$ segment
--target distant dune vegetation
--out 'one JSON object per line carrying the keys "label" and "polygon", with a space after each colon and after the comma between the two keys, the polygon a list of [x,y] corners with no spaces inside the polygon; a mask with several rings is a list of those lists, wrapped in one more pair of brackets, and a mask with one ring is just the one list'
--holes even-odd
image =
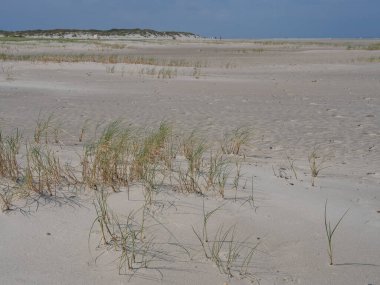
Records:
{"label": "distant dune vegetation", "polygon": [[150,29],[119,29],[101,30],[91,29],[87,30],[75,29],[59,29],[43,30],[37,29],[39,30],[12,31],[4,31],[0,30],[0,35],[7,37],[75,37],[87,36],[98,37],[96,36],[105,37],[125,37],[130,36],[153,37],[166,37],[170,38],[183,37],[190,37],[195,38],[200,36],[189,32],[167,31],[157,31]]}

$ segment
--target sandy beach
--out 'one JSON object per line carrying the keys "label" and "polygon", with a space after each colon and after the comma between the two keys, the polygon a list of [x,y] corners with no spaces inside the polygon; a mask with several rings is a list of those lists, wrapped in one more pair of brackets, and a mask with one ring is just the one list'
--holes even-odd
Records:
{"label": "sandy beach", "polygon": [[[363,40],[210,40],[205,39],[157,40],[33,40],[7,41],[0,38],[0,129],[3,138],[14,136],[17,130],[22,133],[17,160],[20,174],[0,176],[0,192],[9,204],[0,201],[4,210],[0,215],[0,284],[301,284],[380,284],[380,50],[368,48],[377,41]],[[150,135],[165,121],[171,132],[146,157],[140,174],[127,181],[97,176],[85,181],[85,163],[94,168],[97,152],[112,142],[101,143],[102,134],[115,120],[120,128],[126,128],[136,138],[124,159],[140,155],[138,148],[148,144]],[[65,171],[60,174],[52,191],[28,189],[27,185],[40,185],[32,173],[29,184],[27,166],[30,161],[28,151],[37,145],[41,150],[53,152],[63,169],[71,169],[76,178],[75,184]],[[109,214],[110,232],[105,241],[99,216],[99,193],[103,193]],[[333,265],[330,264],[324,218],[334,227],[348,209],[333,235]],[[230,139],[240,131],[247,135],[239,151],[228,151]],[[198,143],[206,148],[193,168],[187,150]],[[209,183],[213,156],[217,153],[221,166],[218,179]],[[48,121],[49,125],[36,140],[36,125]],[[169,144],[175,151],[161,159]],[[312,177],[312,161],[321,172]],[[95,148],[86,161],[85,150],[90,146]],[[149,185],[147,175],[155,174],[154,183]],[[199,178],[196,188],[192,174]],[[136,249],[137,261],[130,255]],[[123,233],[128,234],[123,248]],[[135,265],[128,269],[128,260]],[[209,213],[207,225],[203,219]],[[112,156],[105,149],[105,157]],[[209,237],[203,236],[205,227]]]}

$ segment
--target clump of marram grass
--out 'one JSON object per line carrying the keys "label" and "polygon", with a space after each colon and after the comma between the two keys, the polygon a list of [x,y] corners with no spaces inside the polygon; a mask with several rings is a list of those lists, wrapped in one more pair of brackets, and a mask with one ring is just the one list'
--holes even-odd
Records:
{"label": "clump of marram grass", "polygon": [[178,172],[178,174],[176,178],[177,183],[174,188],[180,192],[187,193],[196,193],[202,195],[204,191],[203,190],[201,178],[202,178],[200,171],[197,171],[191,172],[187,166],[183,167],[179,167]]}
{"label": "clump of marram grass", "polygon": [[[44,194],[55,195],[57,189],[62,187],[65,184],[70,184],[70,177],[67,176],[68,172],[62,166],[57,155],[48,145],[34,144],[25,143],[26,152],[23,156],[19,156],[22,138],[22,135],[17,128],[15,133],[4,137],[0,130],[0,176],[9,179],[14,182],[17,187],[11,187],[12,192],[18,189],[30,190],[40,194]],[[9,197],[13,197],[9,192],[6,197],[3,194],[4,202]]]}
{"label": "clump of marram grass", "polygon": [[102,185],[110,187],[116,192],[123,186],[128,188],[130,183],[135,182],[144,182],[147,186],[152,185],[152,181],[157,178],[161,165],[170,164],[171,154],[169,150],[170,146],[168,142],[171,132],[170,126],[164,122],[160,124],[158,130],[151,131],[146,135],[130,128],[123,128],[121,120],[117,120],[112,122],[106,126],[99,138],[96,142],[85,146],[82,161],[82,176],[85,184],[92,188]]}
{"label": "clump of marram grass", "polygon": [[61,125],[58,123],[56,123],[52,128],[53,137],[54,143],[58,144],[60,141],[60,135],[62,131]]}
{"label": "clump of marram grass", "polygon": [[150,68],[148,67],[143,67],[145,68],[141,68],[139,71],[139,75],[145,75],[154,76],[158,73],[157,72],[155,67]]}
{"label": "clump of marram grass", "polygon": [[327,156],[325,155],[323,155],[321,156],[316,148],[314,148],[314,150],[310,153],[308,158],[310,170],[311,170],[311,183],[314,188],[315,184],[315,178],[319,175],[320,171],[329,167],[325,165],[328,160],[329,160]]}
{"label": "clump of marram grass", "polygon": [[235,196],[234,198],[236,203],[237,199],[237,196],[240,180],[242,177],[243,176],[241,172],[241,166],[242,168],[241,160],[237,159],[235,161],[235,175],[233,179],[233,188],[235,191]]}
{"label": "clump of marram grass", "polygon": [[158,74],[157,78],[168,79],[169,79],[173,78],[177,76],[177,69],[165,68],[161,68],[158,73]]}
{"label": "clump of marram grass", "polygon": [[[97,193],[94,203],[97,216],[91,226],[89,234],[89,243],[95,224],[98,224],[100,228],[101,236],[100,244],[104,244],[110,246],[115,252],[119,253],[119,266],[118,264],[119,274],[125,274],[132,270],[136,270],[142,268],[147,268],[150,261],[157,257],[157,255],[154,251],[154,236],[147,237],[146,233],[145,216],[146,206],[137,211],[130,211],[125,222],[121,222],[118,216],[110,210],[107,202],[109,195],[104,189],[100,189]],[[142,213],[142,220],[140,224],[135,217],[141,209]]]}
{"label": "clump of marram grass", "polygon": [[111,65],[113,66],[106,66],[106,73],[111,73],[111,74],[115,73],[115,65]]}
{"label": "clump of marram grass", "polygon": [[144,193],[145,201],[152,205],[154,195],[160,185],[164,184],[166,170],[170,170],[171,166],[171,161],[174,154],[171,152],[172,148],[171,143],[169,139],[171,135],[171,127],[166,122],[162,122],[157,130],[150,133],[143,141],[142,146],[137,153],[134,160],[132,161],[131,180],[141,180],[144,187]]}
{"label": "clump of marram grass", "polygon": [[50,148],[46,146],[45,147],[38,145],[26,145],[26,162],[27,160],[25,171],[25,184],[28,189],[40,194],[48,193],[50,195],[55,195],[57,189],[62,186],[64,174],[63,169],[59,160],[59,159]]}
{"label": "clump of marram grass", "polygon": [[296,180],[298,180],[298,178],[294,163],[295,163],[295,159],[292,159],[288,154],[287,156],[287,160],[290,168],[293,173]]}
{"label": "clump of marram grass", "polygon": [[198,67],[194,67],[193,69],[192,76],[197,79],[199,79],[201,75],[201,69]]}
{"label": "clump of marram grass", "polygon": [[248,242],[249,238],[247,238],[241,241],[237,239],[237,234],[236,225],[225,228],[223,223],[219,226],[213,238],[209,239],[210,236],[208,227],[208,223],[212,215],[214,214],[224,206],[222,205],[208,212],[205,211],[205,206],[203,201],[203,223],[201,232],[197,231],[193,226],[192,228],[194,233],[201,244],[205,257],[216,265],[220,272],[227,275],[231,278],[237,273],[242,277],[250,278],[253,281],[257,281],[254,275],[248,271],[254,255],[259,244],[252,245],[252,244]]}
{"label": "clump of marram grass", "polygon": [[48,143],[48,139],[49,131],[52,126],[52,122],[54,115],[53,113],[49,114],[46,118],[41,115],[41,111],[36,122],[36,126],[34,132],[34,142],[39,144],[40,143],[43,136],[45,137],[45,141],[46,145]]}
{"label": "clump of marram grass", "polygon": [[138,180],[144,177],[144,167],[150,164],[154,164],[163,161],[167,161],[171,159],[171,158],[167,156],[171,154],[166,150],[170,147],[168,143],[171,133],[171,128],[168,123],[162,122],[159,127],[157,131],[155,131],[148,133],[148,136],[136,142],[137,143],[139,144],[136,149],[135,156],[132,162],[131,171],[131,180]]}
{"label": "clump of marram grass", "polygon": [[236,68],[237,66],[237,64],[236,63],[228,62],[222,65],[222,68],[231,69]]}
{"label": "clump of marram grass", "polygon": [[114,225],[112,225],[111,214],[109,211],[108,206],[107,200],[109,196],[107,192],[102,189],[96,194],[96,200],[94,201],[94,205],[96,213],[96,217],[91,227],[89,236],[91,235],[93,227],[94,227],[95,223],[98,223],[100,228],[101,234],[101,243],[108,244],[112,241],[116,241],[114,233]]}
{"label": "clump of marram grass", "polygon": [[332,227],[330,222],[327,217],[327,201],[326,199],[325,205],[324,218],[325,226],[325,230],[327,238],[328,244],[328,248],[329,264],[331,265],[335,264],[333,262],[333,244],[332,239],[336,230],[343,219],[346,215],[348,213],[349,209],[346,210],[335,225],[335,226]]}
{"label": "clump of marram grass", "polygon": [[138,74],[141,75],[148,75],[154,77],[156,76],[159,79],[171,79],[177,77],[178,72],[177,69],[163,67],[157,71],[158,70],[154,67],[150,68],[151,67],[144,67],[140,69]]}
{"label": "clump of marram grass", "polygon": [[14,135],[3,136],[0,129],[0,176],[8,178],[15,181],[19,178],[21,169],[17,160],[17,156],[19,153],[22,135],[17,128]]}
{"label": "clump of marram grass", "polygon": [[14,70],[14,66],[12,65],[8,65],[4,66],[4,64],[1,68],[2,72],[5,76],[5,78],[7,81],[11,81],[15,79],[14,74],[15,74]]}
{"label": "clump of marram grass", "polygon": [[127,186],[128,182],[128,166],[127,161],[128,155],[130,130],[121,128],[121,121],[117,120],[110,123],[103,131],[99,139],[94,143],[84,146],[84,155],[82,159],[82,178],[85,184],[91,188],[95,188],[99,185],[105,185],[110,187],[116,192],[121,185]]}
{"label": "clump of marram grass", "polygon": [[218,191],[222,198],[224,198],[225,192],[225,187],[230,173],[229,169],[229,165],[230,161],[224,157],[220,152],[216,152],[214,155],[211,151],[209,158],[208,170],[207,168],[205,172],[206,174],[206,192],[210,189],[216,189]]}
{"label": "clump of marram grass", "polygon": [[182,151],[184,156],[186,160],[185,163],[180,166],[178,170],[178,190],[182,192],[203,194],[203,188],[201,182],[202,177],[202,173],[201,169],[203,165],[205,151],[207,150],[207,145],[204,139],[200,138],[194,130],[192,133],[184,138],[181,144]]}
{"label": "clump of marram grass", "polygon": [[130,177],[130,181],[142,181],[144,188],[144,195],[146,200],[151,204],[152,202],[153,196],[158,186],[163,184],[165,179],[165,171],[171,171],[172,166],[172,162],[177,152],[174,150],[172,138],[172,130],[168,123],[162,122],[156,131],[152,131],[143,139],[134,156],[131,160]]}
{"label": "clump of marram grass", "polygon": [[12,210],[14,196],[16,195],[16,191],[13,191],[15,190],[11,188],[9,184],[5,185],[0,185],[2,186],[0,189],[0,200],[1,210],[4,212]]}
{"label": "clump of marram grass", "polygon": [[154,199],[154,195],[157,189],[158,182],[157,184],[156,180],[158,176],[157,174],[158,166],[153,164],[154,165],[146,165],[144,171],[144,175],[142,178],[144,190],[143,193],[145,201],[149,204],[152,204]]}
{"label": "clump of marram grass", "polygon": [[224,199],[226,188],[232,186],[227,183],[235,166],[237,175],[234,179],[232,188],[237,192],[237,190],[241,176],[241,163],[240,158],[236,157],[234,165],[230,157],[226,156],[219,150],[212,149],[208,143],[199,135],[194,131],[183,137],[181,144],[181,149],[185,160],[176,163],[177,167],[174,166],[173,173],[177,183],[174,187],[181,192],[190,193],[194,193],[203,195],[211,191],[217,192]]}
{"label": "clump of marram grass", "polygon": [[240,127],[235,129],[228,133],[225,133],[224,136],[223,140],[221,144],[221,149],[224,154],[230,154],[239,155],[242,147],[247,145],[251,139],[252,137],[252,130],[248,127]]}
{"label": "clump of marram grass", "polygon": [[119,274],[127,273],[127,270],[134,270],[142,268],[148,268],[148,264],[152,261],[154,257],[152,253],[154,245],[154,236],[149,239],[144,237],[142,229],[144,229],[144,226],[139,224],[134,221],[133,216],[133,211],[128,215],[127,222],[122,224],[116,217],[114,217],[115,223],[117,227],[119,235],[119,242],[116,248],[120,252],[118,270],[119,268]]}

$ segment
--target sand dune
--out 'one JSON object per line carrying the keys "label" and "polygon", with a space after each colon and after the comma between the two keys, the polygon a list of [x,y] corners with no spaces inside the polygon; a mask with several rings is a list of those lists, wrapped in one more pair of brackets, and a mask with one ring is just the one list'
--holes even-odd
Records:
{"label": "sand dune", "polygon": [[[154,205],[149,207],[148,228],[156,238],[157,257],[147,269],[138,270],[134,274],[118,275],[118,255],[110,248],[98,246],[100,233],[98,228],[88,237],[96,214],[93,204],[94,190],[82,188],[74,192],[62,189],[57,197],[34,196],[15,201],[21,209],[0,214],[1,239],[0,284],[141,284],[247,284],[258,281],[263,284],[380,284],[380,206],[379,197],[380,175],[380,62],[380,51],[365,50],[366,42],[326,41],[322,42],[294,41],[285,42],[245,41],[214,41],[201,39],[182,41],[104,41],[103,45],[91,42],[0,42],[0,54],[5,53],[8,59],[0,62],[0,126],[4,134],[18,128],[24,133],[24,140],[32,141],[37,118],[52,115],[61,129],[58,145],[48,141],[62,160],[76,166],[80,165],[78,154],[100,129],[113,120],[121,118],[134,127],[157,127],[163,119],[171,123],[176,134],[183,136],[195,129],[215,147],[224,133],[245,125],[253,130],[252,140],[242,149],[242,172],[237,201],[231,183],[224,199],[215,193],[204,196],[180,193],[164,188],[159,190]],[[210,231],[214,237],[220,224],[236,225],[237,236],[243,241],[248,235],[250,246],[258,246],[249,268],[249,276],[223,274],[205,255],[191,227],[202,229],[203,202],[207,211],[223,206],[211,219]],[[110,207],[119,217],[126,218],[132,209],[140,209],[143,199],[141,184],[132,187],[130,200],[124,187],[120,193],[111,193],[108,202]],[[335,266],[328,265],[327,242],[324,227],[324,207],[328,198],[328,217],[335,223],[346,209],[350,209],[334,236]],[[316,179],[316,185],[312,188],[308,157],[315,147],[327,160],[326,167]],[[78,135],[86,123],[86,135],[83,142],[78,142]],[[81,55],[93,55],[91,62],[81,62]],[[253,190],[254,207],[246,202]],[[1,188],[5,191],[8,180],[1,178]],[[295,176],[287,157],[294,162]],[[358,47],[347,50],[348,44]],[[20,160],[26,162],[21,151]]]}

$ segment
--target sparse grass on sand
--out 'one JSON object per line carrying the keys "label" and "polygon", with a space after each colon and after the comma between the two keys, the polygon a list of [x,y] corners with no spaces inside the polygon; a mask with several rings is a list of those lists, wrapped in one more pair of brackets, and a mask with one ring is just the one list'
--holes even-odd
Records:
{"label": "sparse grass on sand", "polygon": [[249,143],[252,137],[252,131],[249,127],[243,126],[245,127],[240,127],[235,129],[228,133],[225,133],[221,147],[223,153],[228,154],[232,154],[239,155],[241,151],[241,148]]}
{"label": "sparse grass on sand", "polygon": [[324,218],[325,226],[325,230],[328,243],[328,248],[329,264],[332,265],[334,264],[333,259],[334,255],[333,254],[333,237],[335,232],[343,219],[346,215],[348,213],[349,209],[347,209],[334,226],[331,226],[331,223],[327,216],[327,201],[326,199],[325,205]]}
{"label": "sparse grass on sand", "polygon": [[308,157],[309,165],[311,172],[311,183],[314,188],[315,184],[315,178],[319,175],[321,171],[329,167],[329,166],[325,164],[329,161],[329,156],[322,154],[320,154],[320,151],[316,148],[315,147],[311,153],[310,153]]}
{"label": "sparse grass on sand", "polygon": [[[94,204],[96,215],[89,234],[89,241],[92,236],[98,236],[94,230],[97,224],[100,231],[100,243],[104,250],[113,250],[119,257],[118,272],[124,274],[137,269],[148,268],[150,263],[161,259],[164,261],[169,254],[162,251],[157,251],[155,237],[149,229],[148,221],[153,214],[151,210],[155,205],[157,192],[164,186],[180,192],[197,194],[203,196],[216,194],[225,199],[227,189],[235,194],[235,202],[241,176],[241,156],[226,157],[219,148],[212,149],[207,141],[194,131],[180,139],[174,140],[172,125],[164,121],[155,128],[135,128],[125,124],[123,120],[115,120],[106,125],[94,140],[83,143],[85,131],[88,127],[86,121],[80,132],[79,140],[83,145],[80,168],[61,161],[51,144],[59,142],[60,126],[53,114],[46,115],[39,113],[33,136],[33,142],[23,141],[23,136],[19,130],[5,137],[0,131],[0,178],[12,181],[0,189],[0,203],[3,211],[13,210],[13,201],[19,190],[43,196],[56,196],[65,186],[84,189],[93,189],[95,197]],[[249,272],[250,264],[257,246],[248,243],[247,239],[239,240],[235,226],[226,228],[222,225],[215,231],[213,240],[208,240],[209,230],[207,226],[208,220],[215,211],[208,213],[204,211],[204,221],[201,240],[206,257],[216,264],[221,273],[225,274],[230,278],[237,276],[254,279],[254,275]],[[130,211],[126,219],[119,217],[109,206],[107,201],[111,193],[127,189],[129,198],[129,188],[137,184],[142,185],[143,204],[140,209]],[[239,155],[242,151],[241,146],[249,141],[245,131],[238,129],[235,134],[238,138],[232,141],[233,137],[228,141],[228,150]],[[176,245],[190,257],[190,252],[178,241]],[[24,145],[23,156],[19,154]],[[229,179],[234,182],[228,184]],[[230,176],[235,172],[235,177]]]}
{"label": "sparse grass on sand", "polygon": [[1,67],[1,71],[4,76],[6,80],[11,81],[15,79],[15,70],[14,65],[2,65]]}
{"label": "sparse grass on sand", "polygon": [[208,212],[205,211],[205,205],[203,200],[203,220],[202,231],[197,231],[193,226],[193,231],[200,243],[202,247],[205,257],[216,265],[220,272],[227,275],[231,278],[237,273],[241,276],[248,277],[253,281],[256,281],[255,276],[247,272],[259,243],[254,244],[247,238],[240,240],[237,237],[238,234],[236,229],[236,225],[234,225],[227,227],[222,223],[218,228],[213,237],[209,239],[210,235],[208,225],[209,221],[214,214],[224,206],[222,205]]}
{"label": "sparse grass on sand", "polygon": [[[68,62],[66,63],[90,62],[108,64],[116,64],[120,63],[127,64],[134,64],[169,67],[191,67],[196,68],[207,67],[208,63],[203,61],[195,60],[173,59],[161,59],[156,57],[138,56],[105,53],[83,54],[45,54],[41,55],[35,54],[22,54],[0,53],[0,61],[17,61],[38,62],[49,63],[47,62],[60,63]],[[112,68],[111,65],[109,72]]]}
{"label": "sparse grass on sand", "polygon": [[[120,191],[121,187],[128,187],[133,183],[142,182],[151,197],[156,186],[169,183],[172,188],[181,192],[203,194],[215,192],[224,198],[226,187],[233,188],[236,194],[241,174],[242,147],[248,144],[251,138],[251,131],[247,128],[238,128],[226,135],[220,146],[220,150],[211,148],[211,144],[194,131],[184,136],[182,140],[174,139],[180,137],[174,134],[171,125],[166,122],[162,122],[157,129],[143,129],[126,126],[122,120],[111,121],[92,141],[83,142],[88,125],[87,119],[80,131],[79,140],[83,145],[83,152],[80,156],[81,164],[80,169],[67,164],[63,165],[50,144],[55,143],[60,143],[60,135],[62,131],[62,123],[55,118],[53,113],[46,115],[40,113],[36,122],[33,137],[33,144],[26,140],[23,159],[18,156],[23,143],[23,137],[20,131],[16,130],[13,134],[5,136],[0,132],[0,175],[14,181],[18,180],[26,182],[27,188],[39,193],[46,191],[52,196],[54,191],[63,181],[80,183],[89,188],[106,187],[116,192]],[[227,183],[229,178],[233,179],[233,183]],[[231,173],[236,173],[235,177],[231,177]]]}
{"label": "sparse grass on sand", "polygon": [[365,49],[370,50],[380,50],[380,42],[376,42],[378,43],[373,43],[368,45]]}

